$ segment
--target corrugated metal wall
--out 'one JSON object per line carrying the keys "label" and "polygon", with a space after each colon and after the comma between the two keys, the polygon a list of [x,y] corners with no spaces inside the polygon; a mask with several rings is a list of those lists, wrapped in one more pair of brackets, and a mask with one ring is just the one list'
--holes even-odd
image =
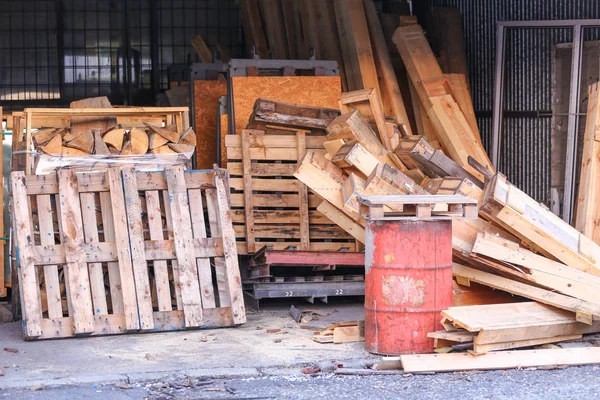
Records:
{"label": "corrugated metal wall", "polygon": [[[548,202],[550,187],[550,149],[551,121],[552,50],[554,44],[572,41],[572,31],[568,29],[510,30],[507,35],[507,51],[505,105],[505,114],[501,160],[499,169],[513,182],[539,201]],[[455,7],[462,11],[473,101],[485,148],[491,149],[492,117],[494,86],[496,25],[497,21],[521,20],[580,19],[600,18],[600,1],[594,0],[429,0],[430,6]],[[598,39],[598,31],[589,29],[585,34],[585,40]]]}

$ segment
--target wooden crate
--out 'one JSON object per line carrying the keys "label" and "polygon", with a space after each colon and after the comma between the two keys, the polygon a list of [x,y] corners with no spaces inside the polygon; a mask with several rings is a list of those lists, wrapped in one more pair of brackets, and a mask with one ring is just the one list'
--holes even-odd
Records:
{"label": "wooden crate", "polygon": [[239,254],[251,254],[266,245],[272,245],[274,250],[292,249],[297,250],[336,251],[342,250],[357,251],[355,240],[332,221],[316,210],[322,200],[293,176],[297,162],[307,150],[322,151],[325,136],[307,136],[304,130],[278,127],[271,130],[279,134],[267,134],[263,131],[253,130],[243,130],[240,135],[229,135],[225,137],[227,149],[228,169],[230,173],[232,216]]}
{"label": "wooden crate", "polygon": [[245,323],[245,314],[235,241],[228,203],[227,172],[223,170],[207,171],[184,171],[182,166],[170,166],[163,172],[137,172],[132,168],[112,168],[102,172],[78,172],[62,169],[55,174],[35,176],[19,172],[12,172],[12,187],[14,203],[13,226],[15,230],[24,335],[26,339],[44,339],[66,337],[228,326]]}
{"label": "wooden crate", "polygon": [[71,118],[94,117],[116,117],[117,124],[126,129],[137,127],[144,127],[146,123],[160,126],[164,123],[168,125],[176,125],[179,133],[189,126],[189,109],[185,107],[116,107],[112,108],[27,108],[22,112],[14,112],[12,124],[13,132],[13,171],[24,171],[31,175],[33,165],[29,151],[33,149],[32,138],[33,129],[40,128],[50,128],[71,127]]}

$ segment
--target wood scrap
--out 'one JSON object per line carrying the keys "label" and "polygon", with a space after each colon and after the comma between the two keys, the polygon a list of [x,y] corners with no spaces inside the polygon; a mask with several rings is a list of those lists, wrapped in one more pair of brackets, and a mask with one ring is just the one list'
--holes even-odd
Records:
{"label": "wood scrap", "polygon": [[99,130],[94,130],[93,135],[94,133],[94,154],[99,155],[109,155],[111,154],[108,148],[101,135]]}
{"label": "wood scrap", "polygon": [[122,149],[124,139],[125,135],[125,129],[119,128],[121,129],[113,129],[109,131],[102,137],[106,145],[110,146],[119,151]]}

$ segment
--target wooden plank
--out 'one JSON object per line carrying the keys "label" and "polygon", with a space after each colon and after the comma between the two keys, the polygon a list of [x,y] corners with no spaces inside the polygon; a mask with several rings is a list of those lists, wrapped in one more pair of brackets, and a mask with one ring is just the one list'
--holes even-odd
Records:
{"label": "wooden plank", "polygon": [[291,0],[281,0],[282,6],[283,20],[285,28],[285,34],[284,36],[287,41],[287,46],[289,53],[291,59],[304,59],[309,57],[300,57],[299,45],[300,47],[303,42],[303,38],[301,34],[302,30],[299,12],[294,8],[298,6],[298,2]]}
{"label": "wooden plank", "polygon": [[[297,194],[277,193],[270,193],[266,194],[253,194],[253,202],[256,207],[267,207],[272,208],[276,207],[295,208],[299,208],[299,200]],[[232,207],[244,207],[244,197],[242,193],[234,193],[230,195]],[[321,200],[312,192],[309,192],[308,201],[309,208],[315,208],[319,205]]]}
{"label": "wooden plank", "polygon": [[313,0],[298,0],[300,17],[302,25],[303,39],[304,48],[303,52],[309,56],[314,55],[315,59],[322,59],[322,47],[319,35],[319,23],[317,14],[316,5],[317,1]]}
{"label": "wooden plank", "polygon": [[342,168],[349,167],[355,167],[351,170],[355,170],[359,171],[364,179],[368,178],[377,167],[384,164],[380,163],[378,159],[370,153],[359,143],[352,144],[343,145],[332,158],[332,162],[336,165]]}
{"label": "wooden plank", "polygon": [[600,306],[596,304],[569,297],[564,295],[518,282],[482,271],[477,270],[455,263],[453,265],[453,275],[462,277],[478,283],[521,296],[546,304],[577,313],[584,316],[588,315],[597,320],[600,315]]}
{"label": "wooden plank", "polygon": [[[213,286],[211,265],[209,258],[199,258],[197,260],[197,265],[200,289],[203,309],[212,308],[216,308],[216,301]],[[194,238],[203,240],[207,238],[206,225],[205,223],[203,202],[201,190],[197,189],[188,190],[192,227]]]}
{"label": "wooden plank", "polygon": [[217,218],[220,229],[220,235],[223,240],[224,258],[224,262],[226,278],[232,312],[233,324],[240,324],[246,322],[246,318],[244,302],[242,291],[241,279],[238,261],[236,244],[228,201],[228,192],[226,189],[227,185],[222,175],[215,173],[215,197],[216,202],[211,205],[216,207]]}
{"label": "wooden plank", "polygon": [[600,298],[596,295],[600,289],[600,278],[569,267],[561,263],[551,260],[520,247],[517,243],[491,235],[479,233],[473,247],[472,252],[514,265],[525,267],[527,269],[514,269],[514,275],[570,296],[594,303],[600,303]]}
{"label": "wooden plank", "polygon": [[[297,149],[297,144],[296,133],[300,129],[295,129],[292,135],[282,135],[264,134],[265,132],[260,130],[246,129],[248,136],[249,147],[261,149],[269,148],[292,149]],[[328,140],[322,136],[306,136],[306,149],[323,149],[323,143]],[[242,148],[242,140],[240,135],[227,135],[225,138],[225,143],[227,147],[238,148]]]}
{"label": "wooden plank", "polygon": [[[123,314],[124,310],[123,301],[122,289],[119,264],[118,262],[108,262],[107,267],[110,289],[112,309],[114,314]],[[101,192],[99,195],[102,219],[103,233],[105,242],[115,242],[116,238],[115,236],[114,223],[110,193],[106,192]]]}
{"label": "wooden plank", "polygon": [[260,8],[263,17],[269,48],[274,59],[288,59],[289,57],[288,47],[286,45],[286,34],[283,17],[282,4],[280,0],[259,0]]}
{"label": "wooden plank", "polygon": [[[300,214],[299,209],[292,209],[288,210],[254,210],[254,220],[256,224],[264,224],[268,223],[279,224],[300,224]],[[334,223],[314,208],[309,210],[308,214],[309,224],[312,225],[331,225]],[[241,224],[245,223],[245,210],[239,209],[231,209],[232,218],[232,222]]]}
{"label": "wooden plank", "polygon": [[325,215],[329,219],[334,222],[345,231],[353,237],[362,243],[365,243],[365,228],[357,223],[352,219],[345,214],[327,201],[323,201],[316,210]]}
{"label": "wooden plank", "polygon": [[451,90],[440,68],[420,26],[413,25],[398,28],[393,39],[396,45],[422,103],[427,111],[428,115],[436,129],[438,138],[453,159],[469,172],[478,177],[479,175],[468,163],[468,155],[472,157],[491,171],[494,169],[485,151],[475,138],[475,134],[471,132],[471,128],[459,106],[453,98]]}
{"label": "wooden plank", "polygon": [[[58,269],[57,265],[47,265],[43,267],[48,313],[48,318],[63,318],[60,288]],[[51,206],[50,195],[38,195],[36,199],[38,214],[40,237],[40,243],[42,246],[55,245],[55,236],[53,220],[53,211]]]}
{"label": "wooden plank", "polygon": [[178,280],[175,284],[181,287],[182,302],[185,319],[185,326],[189,328],[203,326],[202,308],[196,263],[192,240],[193,234],[189,209],[189,204],[182,165],[166,167],[165,172],[168,190],[168,203],[171,213],[174,239],[177,258]]}
{"label": "wooden plank", "polygon": [[71,297],[73,322],[74,321],[74,335],[93,333],[93,308],[88,271],[84,259],[82,248],[85,241],[84,236],[81,206],[77,190],[76,175],[74,171],[62,169],[57,172],[59,189],[60,211],[59,217],[62,225],[62,243],[65,249],[66,261],[65,267],[69,273],[65,278],[65,282]]}
{"label": "wooden plank", "polygon": [[[163,196],[163,202],[164,206],[166,231],[166,236],[167,240],[174,241],[174,231],[172,217],[171,212],[171,208],[169,205],[169,195],[167,189],[162,192]],[[174,294],[176,305],[177,310],[183,311],[183,304],[181,292],[181,287],[174,285]],[[172,260],[171,262],[173,278],[173,282],[178,282],[179,271],[178,264],[177,260]]]}
{"label": "wooden plank", "polygon": [[17,270],[19,277],[19,286],[20,298],[22,306],[23,328],[25,338],[34,338],[38,337],[42,334],[41,330],[42,312],[41,305],[39,301],[40,295],[40,290],[37,277],[37,272],[34,265],[33,251],[34,239],[30,216],[25,184],[25,172],[12,172],[11,179],[13,199],[13,220],[16,238],[16,254],[18,261]]}
{"label": "wooden plank", "polygon": [[253,212],[254,208],[253,201],[253,181],[251,173],[251,161],[249,132],[245,130],[241,133],[242,144],[242,150],[243,184],[245,211],[246,237],[248,249],[246,250],[250,253],[254,253],[256,249],[254,242],[255,241],[254,234],[255,226],[254,228]]}
{"label": "wooden plank", "polygon": [[209,46],[201,35],[195,35],[191,40],[191,44],[199,58],[202,63],[213,63],[213,55],[211,50]]}
{"label": "wooden plank", "polygon": [[144,237],[142,217],[142,210],[135,169],[132,167],[126,167],[122,169],[122,176],[126,208],[129,237],[136,294],[140,324],[140,329],[145,330],[154,328],[152,301],[148,272],[148,263],[145,257]]}
{"label": "wooden plank", "polygon": [[472,355],[468,353],[429,354],[413,355],[401,355],[400,359],[405,373],[427,372],[444,372],[457,371],[507,369],[566,365],[570,366],[596,364],[600,363],[600,348],[583,347],[585,348],[553,349],[509,351],[489,353],[485,355]]}
{"label": "wooden plank", "polygon": [[454,73],[444,75],[448,82],[455,100],[463,113],[471,129],[471,133],[475,136],[472,137],[483,147],[483,145],[480,134],[471,97],[466,75]]}
{"label": "wooden plank", "polygon": [[[300,224],[296,225],[286,224],[276,224],[268,223],[264,224],[256,225],[256,230],[255,239],[296,239],[301,240],[302,237]],[[349,239],[352,237],[345,233],[343,229],[335,225],[316,225],[310,227],[309,234],[311,239]],[[234,230],[237,238],[243,238],[246,228],[242,225],[235,225]]]}
{"label": "wooden plank", "polygon": [[584,138],[583,150],[575,219],[575,228],[597,244],[600,244],[600,230],[598,227],[600,224],[600,111],[599,90],[598,83],[594,83],[588,87],[588,103],[586,123]]}
{"label": "wooden plank", "polygon": [[523,340],[517,340],[509,342],[482,344],[475,343],[474,345],[473,354],[482,355],[492,351],[513,349],[518,348],[538,346],[540,345],[565,341],[577,340],[583,338],[579,333],[574,335],[567,335],[544,338]]}
{"label": "wooden plank", "polygon": [[248,54],[252,54],[253,50],[261,59],[269,59],[269,54],[267,44],[259,12],[259,7],[258,0],[242,0],[239,4],[247,45]]}
{"label": "wooden plank", "polygon": [[[310,246],[309,214],[308,205],[308,190],[306,185],[299,182],[298,193],[299,200],[300,230],[300,234],[301,250],[309,250]],[[302,157],[306,152],[306,137],[305,132],[301,131],[296,136],[298,148],[298,154]]]}
{"label": "wooden plank", "polygon": [[362,0],[335,0],[335,8],[338,25],[338,29],[342,30],[344,34],[340,34],[340,39],[346,41],[347,45],[347,50],[351,55],[351,62],[355,63],[353,70],[355,75],[354,80],[358,86],[357,89],[375,89],[377,97],[381,103],[381,95],[377,73],[370,40],[368,27]]}
{"label": "wooden plank", "polygon": [[[172,306],[167,261],[163,260],[157,260],[153,262],[154,279],[156,288],[158,311],[172,311]],[[150,240],[163,240],[164,238],[161,214],[160,199],[159,192],[151,190],[145,192],[146,207],[148,219],[148,227]]]}
{"label": "wooden plank", "polygon": [[410,124],[406,110],[400,91],[398,83],[386,42],[384,34],[377,11],[373,0],[363,0],[366,18],[367,18],[370,37],[374,52],[377,69],[381,77],[382,82],[381,87],[383,104],[385,109],[393,111],[389,115],[393,116],[401,127],[405,135],[412,135]]}
{"label": "wooden plank", "polygon": [[567,223],[510,183],[503,174],[496,174],[486,185],[481,211],[486,217],[499,224],[505,229],[521,239],[524,245],[547,256],[558,260],[573,268],[595,275],[600,277],[600,247]]}
{"label": "wooden plank", "polygon": [[319,32],[319,38],[322,45],[320,50],[322,59],[329,60],[337,60],[340,74],[343,92],[348,91],[345,68],[340,41],[338,33],[337,24],[333,0],[318,0],[314,2],[317,12]]}
{"label": "wooden plank", "polygon": [[[80,193],[81,210],[83,221],[83,227],[85,243],[93,245],[99,243],[99,239],[96,212],[95,195],[92,193]],[[94,315],[104,315],[108,314],[107,302],[104,285],[104,281],[103,268],[101,263],[90,263],[88,266],[90,286],[92,295]],[[54,244],[54,238],[49,244]],[[38,213],[40,212],[38,203]],[[41,220],[41,213],[39,217]]]}
{"label": "wooden plank", "polygon": [[[120,291],[126,330],[136,330],[140,329],[140,323],[138,312],[135,284],[129,239],[127,216],[121,171],[117,168],[108,168],[107,174],[110,191],[110,207],[113,219],[112,224],[115,241],[119,260],[118,267],[120,282]],[[104,214],[107,209],[103,207],[109,204],[105,203],[102,208]]]}

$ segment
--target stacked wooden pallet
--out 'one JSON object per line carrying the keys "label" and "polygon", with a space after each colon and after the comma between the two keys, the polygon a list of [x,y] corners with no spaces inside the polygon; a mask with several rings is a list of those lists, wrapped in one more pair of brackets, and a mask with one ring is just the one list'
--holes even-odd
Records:
{"label": "stacked wooden pallet", "polygon": [[327,215],[319,211],[322,203],[316,195],[293,176],[298,160],[308,151],[321,151],[326,140],[324,128],[339,114],[338,110],[296,105],[258,98],[246,129],[239,135],[229,135],[225,136],[227,151],[227,168],[231,176],[233,222],[240,254],[253,254],[266,245],[275,250],[350,251],[357,251],[355,238],[336,225]]}
{"label": "stacked wooden pallet", "polygon": [[14,208],[12,225],[15,232],[24,333],[25,339],[39,339],[228,326],[245,323],[245,313],[234,234],[230,216],[227,171],[185,171],[181,165],[167,167],[163,172],[138,172],[132,168],[111,168],[105,171],[83,172],[61,169],[54,175],[26,175],[22,172],[13,172],[11,177]]}
{"label": "stacked wooden pallet", "polygon": [[[484,304],[453,308],[440,315],[439,332],[431,332],[432,341],[450,351],[471,346],[476,354],[576,339],[587,333],[599,332],[600,308],[600,246],[513,185],[501,173],[494,173],[477,133],[468,121],[467,113],[458,105],[456,93],[441,72],[419,25],[398,28],[394,38],[422,104],[435,127],[436,136],[431,139],[440,143],[443,150],[435,148],[427,138],[403,135],[394,151],[388,151],[386,144],[393,143],[394,124],[377,124],[377,104],[367,101],[349,110],[344,108],[344,99],[352,97],[353,93],[344,94],[340,102],[341,115],[327,126],[327,141],[322,145],[327,151],[308,150],[298,165],[294,176],[311,189],[333,209],[339,212],[336,223],[356,238],[364,238],[365,219],[370,217],[360,206],[359,198],[370,199],[382,205],[377,212],[404,218],[414,215],[431,216],[456,211],[450,202],[447,208],[427,207],[419,202],[418,194],[462,195],[476,200],[480,207],[477,220],[453,220],[453,274],[461,285],[481,284],[534,302],[492,306]],[[384,201],[391,195],[410,195],[415,201]],[[593,118],[588,121],[589,136],[597,132],[597,121]],[[582,211],[593,216],[593,206],[583,200]],[[592,158],[594,139],[588,138],[588,158]],[[590,115],[597,113],[598,102],[590,101]],[[590,182],[594,162],[585,165]],[[464,204],[460,211],[467,215]]]}
{"label": "stacked wooden pallet", "polygon": [[312,55],[318,60],[336,60],[339,65],[343,91],[354,91],[362,89],[373,89],[386,114],[394,117],[403,131],[408,134],[412,133],[407,113],[395,73],[383,28],[373,0],[304,0],[300,1],[278,0],[241,0],[240,5],[243,25],[249,51],[253,52],[261,58],[288,59],[309,59]]}

